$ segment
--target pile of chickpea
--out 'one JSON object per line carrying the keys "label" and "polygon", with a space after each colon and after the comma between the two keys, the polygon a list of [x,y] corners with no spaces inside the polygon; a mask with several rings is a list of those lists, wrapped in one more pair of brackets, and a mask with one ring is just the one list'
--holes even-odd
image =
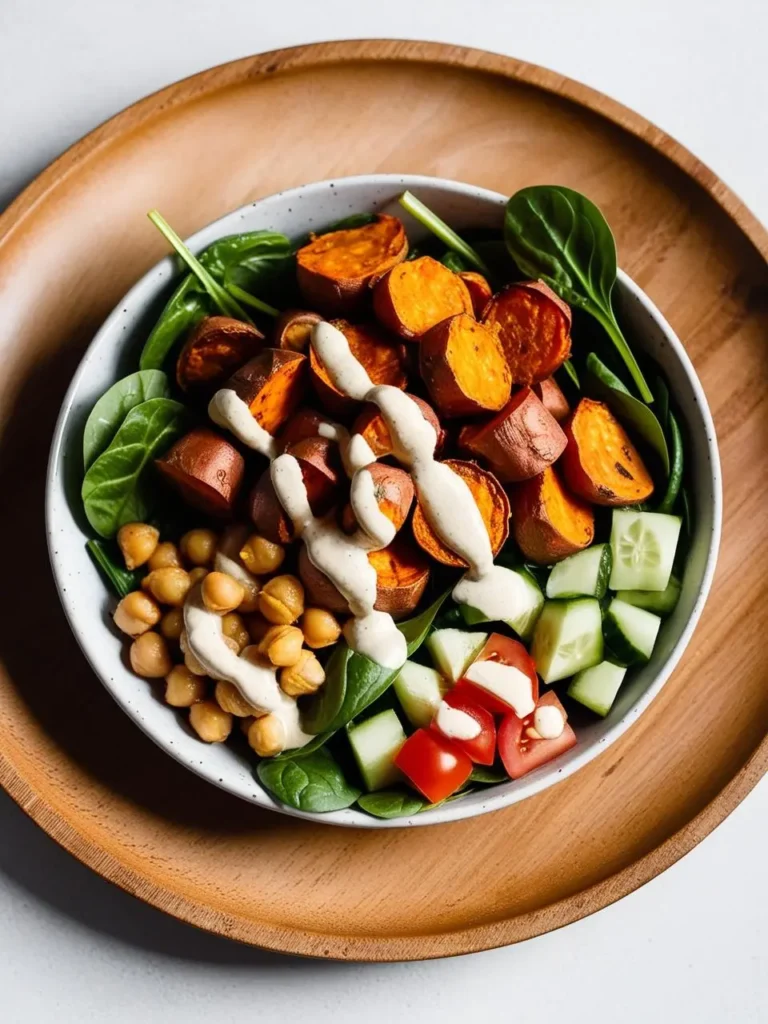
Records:
{"label": "pile of chickpea", "polygon": [[[276,575],[285,558],[285,548],[241,527],[230,527],[220,536],[206,528],[192,529],[181,538],[179,545],[161,540],[157,529],[147,523],[129,523],[119,530],[117,540],[128,570],[147,567],[140,589],[123,597],[114,613],[115,626],[132,638],[130,662],[134,672],[147,679],[165,679],[165,701],[173,707],[189,709],[189,723],[201,740],[211,743],[227,741],[237,717],[252,749],[261,757],[274,756],[285,748],[284,726],[278,717],[251,706],[230,681],[211,680],[187,646],[182,607],[191,587],[200,582],[203,602],[209,610],[221,616],[224,640],[235,652],[254,661],[267,661],[278,669],[278,682],[283,691],[293,698],[314,692],[325,682],[325,671],[313,651],[336,643],[342,630],[338,621],[326,608],[304,608],[304,587],[294,575]],[[254,581],[250,583],[213,568],[217,549],[238,560]]]}

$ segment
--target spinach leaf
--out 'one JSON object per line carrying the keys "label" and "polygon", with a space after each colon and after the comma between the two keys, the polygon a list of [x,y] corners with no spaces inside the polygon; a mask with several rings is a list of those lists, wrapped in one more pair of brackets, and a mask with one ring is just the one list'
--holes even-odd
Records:
{"label": "spinach leaf", "polygon": [[103,541],[91,539],[86,544],[87,551],[98,568],[117,596],[121,598],[138,589],[143,575],[143,570],[129,571],[117,561]]}
{"label": "spinach leaf", "polygon": [[490,276],[489,269],[479,254],[439,217],[411,193],[407,190],[399,198],[400,203],[406,211],[440,239],[446,246],[465,260],[473,267],[485,275]]}
{"label": "spinach leaf", "polygon": [[504,768],[493,766],[474,765],[469,778],[469,782],[483,785],[494,785],[502,782],[509,781],[509,777]]}
{"label": "spinach leaf", "polygon": [[152,502],[146,471],[154,457],[161,454],[182,431],[186,412],[183,405],[168,398],[158,397],[144,402],[130,410],[109,446],[92,464],[84,477],[81,493],[87,518],[94,530],[103,537],[113,537],[121,525],[128,522],[145,520],[150,513]]}
{"label": "spinach leaf", "polygon": [[156,370],[148,370],[135,372],[112,385],[95,404],[85,424],[83,440],[83,454],[84,468],[87,470],[97,456],[101,454],[109,445],[128,412],[137,405],[151,398],[170,396],[170,389],[166,375]]}
{"label": "spinach leaf", "polygon": [[472,269],[472,265],[457,253],[451,250],[447,250],[440,259],[440,262],[449,269],[458,274]]}
{"label": "spinach leaf", "polygon": [[434,620],[451,591],[447,590],[420,614],[414,618],[398,624],[398,628],[405,637],[407,642],[407,652],[409,657],[420,647],[426,638]]}
{"label": "spinach leaf", "polygon": [[671,465],[665,494],[656,511],[660,513],[671,513],[675,505],[682,483],[684,460],[682,434],[676,417],[670,411],[669,416],[669,428],[672,452],[671,459]]}
{"label": "spinach leaf", "polygon": [[623,382],[593,353],[589,353],[586,362],[588,380],[585,389],[606,402],[619,419],[629,424],[646,443],[658,454],[664,469],[665,475],[670,476],[670,459],[664,432],[655,414],[650,407],[631,395]]}
{"label": "spinach leaf", "polygon": [[562,369],[576,388],[580,390],[581,386],[578,374],[571,360],[569,359],[563,364]]}
{"label": "spinach leaf", "polygon": [[599,208],[579,192],[560,186],[532,186],[519,191],[508,200],[505,217],[505,241],[514,261],[527,276],[544,280],[562,299],[592,315],[603,327],[625,363],[644,402],[653,402],[653,396],[617,322],[612,305],[612,295],[617,273],[617,262],[615,240]]}
{"label": "spinach leaf", "polygon": [[346,808],[352,805],[361,794],[361,790],[348,784],[339,766],[328,751],[322,748],[301,759],[271,759],[260,761],[257,770],[258,777],[263,786],[282,802],[298,810],[322,813]]}
{"label": "spinach leaf", "polygon": [[409,790],[403,789],[401,790],[381,791],[363,794],[358,800],[358,806],[367,813],[375,817],[386,819],[411,816],[420,812],[426,804],[424,798]]}
{"label": "spinach leaf", "polygon": [[216,311],[212,301],[194,276],[190,273],[180,283],[169,300],[145,343],[140,357],[139,364],[142,370],[157,369],[162,367],[167,357],[178,341],[191,331],[206,316],[213,315]]}
{"label": "spinach leaf", "polygon": [[313,734],[325,734],[339,715],[345,699],[348,675],[348,665],[353,653],[345,643],[338,643],[325,667],[326,680],[316,695],[307,701],[303,709],[302,724],[305,730]]}

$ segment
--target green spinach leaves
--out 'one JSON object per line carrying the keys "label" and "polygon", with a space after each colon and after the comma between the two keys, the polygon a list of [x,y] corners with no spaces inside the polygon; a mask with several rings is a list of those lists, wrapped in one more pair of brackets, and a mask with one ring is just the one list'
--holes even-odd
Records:
{"label": "green spinach leaves", "polygon": [[328,751],[322,748],[300,759],[272,759],[260,761],[257,770],[258,777],[263,786],[283,803],[298,810],[322,813],[350,807],[361,796],[361,790],[348,784],[342,770]]}
{"label": "green spinach leaves", "polygon": [[89,416],[84,429],[83,444],[83,460],[86,471],[93,462],[110,444],[128,412],[136,406],[152,398],[170,396],[170,389],[166,375],[158,370],[145,370],[133,373],[115,383],[95,404]]}
{"label": "green spinach leaves", "polygon": [[132,571],[128,570],[116,560],[109,548],[103,541],[92,539],[86,543],[86,549],[94,562],[118,598],[122,598],[139,588],[143,572],[138,570]]}

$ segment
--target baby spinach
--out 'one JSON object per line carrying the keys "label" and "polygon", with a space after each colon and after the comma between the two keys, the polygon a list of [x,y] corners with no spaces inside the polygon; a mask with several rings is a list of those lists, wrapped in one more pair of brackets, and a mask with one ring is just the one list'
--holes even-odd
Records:
{"label": "baby spinach", "polygon": [[90,556],[117,596],[121,598],[138,589],[144,571],[129,571],[116,560],[109,548],[103,541],[92,539],[86,543],[86,548]]}
{"label": "baby spinach", "polygon": [[409,657],[423,644],[429,632],[434,620],[451,591],[446,591],[416,617],[398,624],[399,629],[406,639],[407,645],[407,653]]}
{"label": "baby spinach", "polygon": [[516,192],[507,203],[505,218],[505,240],[510,253],[521,271],[530,277],[542,279],[565,301],[591,314],[603,327],[625,363],[644,402],[653,402],[653,396],[618,324],[612,306],[612,294],[617,274],[617,261],[615,240],[603,215],[597,206],[580,193],[562,186],[532,186]]}
{"label": "baby spinach", "polygon": [[590,353],[586,361],[587,377],[586,388],[588,392],[605,401],[618,418],[628,423],[647,444],[658,454],[664,469],[665,475],[670,476],[670,462],[667,444],[662,426],[651,408],[633,396],[622,382],[594,353]]}
{"label": "baby spinach", "polygon": [[447,250],[440,258],[440,262],[449,269],[458,274],[472,270],[472,265],[465,259],[457,253],[451,250]]}
{"label": "baby spinach", "polygon": [[271,759],[260,761],[257,770],[258,777],[263,786],[278,799],[289,806],[299,810],[320,813],[338,810],[351,806],[361,796],[361,790],[348,784],[341,769],[327,749],[321,748],[302,758]]}
{"label": "baby spinach", "polygon": [[146,370],[133,373],[112,385],[95,404],[86,422],[83,438],[83,460],[86,471],[92,463],[109,445],[129,411],[136,406],[152,398],[170,396],[170,390],[166,375],[158,370]]}
{"label": "baby spinach", "polygon": [[95,531],[103,537],[113,537],[121,525],[128,522],[145,520],[150,512],[152,503],[146,472],[153,458],[161,454],[183,430],[186,409],[180,403],[165,397],[156,397],[137,405],[131,409],[106,450],[92,463],[84,478],[81,491],[86,517]]}
{"label": "baby spinach", "polygon": [[358,800],[358,807],[372,816],[384,819],[391,819],[401,817],[410,817],[420,812],[426,805],[425,799],[414,792],[404,789],[400,790],[382,791],[363,794]]}
{"label": "baby spinach", "polygon": [[494,766],[474,765],[468,781],[474,783],[481,785],[494,785],[502,782],[509,781],[509,776],[502,768]]}
{"label": "baby spinach", "polygon": [[668,416],[668,422],[671,441],[671,462],[666,491],[663,498],[656,511],[660,513],[672,513],[680,491],[682,482],[684,462],[682,434],[676,417],[670,412]]}
{"label": "baby spinach", "polygon": [[465,260],[473,267],[488,277],[490,272],[480,255],[440,218],[410,192],[406,191],[398,199],[403,208],[424,226],[438,237],[446,246]]}

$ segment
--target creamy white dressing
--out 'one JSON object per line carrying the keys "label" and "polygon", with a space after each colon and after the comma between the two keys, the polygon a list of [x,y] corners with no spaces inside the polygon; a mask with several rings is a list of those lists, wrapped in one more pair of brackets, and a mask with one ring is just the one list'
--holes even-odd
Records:
{"label": "creamy white dressing", "polygon": [[376,457],[364,437],[358,433],[352,434],[342,425],[327,421],[322,421],[318,427],[318,433],[321,437],[338,442],[343,467],[348,477],[353,478],[357,470],[376,462]]}
{"label": "creamy white dressing", "polygon": [[258,423],[252,414],[248,405],[231,389],[225,388],[217,391],[209,402],[208,411],[209,417],[219,426],[228,430],[245,445],[271,459],[275,457],[279,449],[276,439]]}
{"label": "creamy white dressing", "polygon": [[560,709],[552,705],[541,705],[534,710],[533,727],[541,739],[557,739],[562,735],[565,725],[565,719]]}
{"label": "creamy white dressing", "polygon": [[480,735],[482,728],[479,722],[467,712],[449,705],[445,701],[441,701],[435,717],[435,725],[440,732],[449,739],[471,740]]}
{"label": "creamy white dressing", "polygon": [[370,539],[374,546],[372,550],[378,550],[388,546],[393,541],[397,531],[395,525],[382,511],[377,502],[373,477],[367,467],[357,471],[352,481],[350,492],[350,503],[359,526]]}
{"label": "creamy white dressing", "polygon": [[535,705],[533,698],[531,681],[527,674],[512,666],[489,660],[473,662],[466,671],[464,677],[509,705],[519,718],[524,718],[533,713]]}

